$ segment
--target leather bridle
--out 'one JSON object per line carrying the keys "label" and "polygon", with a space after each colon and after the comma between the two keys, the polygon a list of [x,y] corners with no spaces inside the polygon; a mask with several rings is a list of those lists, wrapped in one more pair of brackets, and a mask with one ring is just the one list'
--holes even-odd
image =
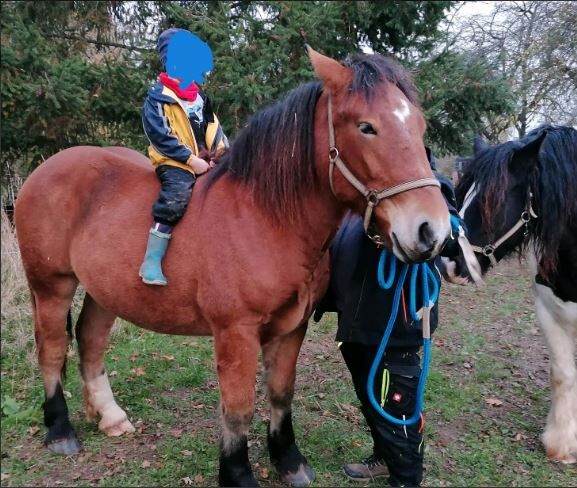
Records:
{"label": "leather bridle", "polygon": [[497,266],[497,261],[495,254],[498,248],[502,245],[520,229],[524,226],[525,227],[524,238],[528,237],[529,231],[528,226],[531,219],[537,219],[537,215],[532,207],[532,194],[530,190],[528,190],[527,197],[527,203],[525,208],[522,212],[519,219],[507,232],[494,242],[483,246],[477,246],[470,244],[473,251],[482,255],[488,258],[492,266]]}
{"label": "leather bridle", "polygon": [[329,181],[332,193],[336,197],[333,180],[333,175],[335,166],[337,167],[345,179],[358,191],[367,199],[367,207],[364,216],[364,228],[367,235],[370,239],[378,245],[384,245],[384,242],[379,234],[370,234],[368,229],[374,210],[382,200],[413,189],[429,186],[435,186],[440,188],[440,183],[434,178],[423,178],[405,182],[380,190],[373,189],[365,185],[355,177],[340,157],[340,153],[336,146],[334,129],[332,115],[332,109],[331,98],[329,95],[328,102],[329,153]]}

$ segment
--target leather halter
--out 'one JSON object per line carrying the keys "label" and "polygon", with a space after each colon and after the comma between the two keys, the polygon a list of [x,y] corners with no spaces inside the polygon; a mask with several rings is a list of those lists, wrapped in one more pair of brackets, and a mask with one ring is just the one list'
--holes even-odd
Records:
{"label": "leather halter", "polygon": [[524,238],[528,235],[528,225],[530,220],[538,217],[533,208],[532,207],[532,194],[529,190],[527,197],[527,204],[525,210],[523,210],[519,219],[509,231],[508,231],[501,237],[493,243],[487,244],[483,247],[471,245],[473,251],[481,254],[488,258],[492,266],[497,266],[497,260],[494,255],[498,248],[517,232],[521,227],[525,226]]}
{"label": "leather halter", "polygon": [[405,182],[380,190],[373,189],[368,187],[358,180],[341,159],[339,150],[337,149],[335,141],[335,135],[333,123],[331,98],[329,94],[328,101],[329,154],[329,181],[332,193],[336,197],[333,181],[333,174],[335,165],[339,169],[344,178],[358,191],[367,199],[367,206],[364,217],[364,228],[367,235],[370,239],[378,245],[384,245],[384,242],[379,234],[370,234],[368,229],[373,212],[382,200],[413,189],[429,186],[435,186],[440,188],[440,182],[433,178],[423,178]]}

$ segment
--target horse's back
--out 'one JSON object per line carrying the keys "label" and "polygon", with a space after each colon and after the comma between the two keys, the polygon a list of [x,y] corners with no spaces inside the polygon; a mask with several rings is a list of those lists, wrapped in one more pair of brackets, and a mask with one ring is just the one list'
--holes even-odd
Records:
{"label": "horse's back", "polygon": [[79,146],[63,150],[45,161],[27,178],[19,193],[15,207],[15,224],[25,266],[34,265],[38,268],[37,261],[46,262],[44,268],[57,272],[66,273],[71,272],[70,253],[70,245],[79,227],[88,220],[88,216],[99,212],[104,202],[111,202],[113,194],[122,195],[140,190],[140,193],[151,192],[156,180],[152,166],[142,154],[126,148],[104,148],[89,146]]}

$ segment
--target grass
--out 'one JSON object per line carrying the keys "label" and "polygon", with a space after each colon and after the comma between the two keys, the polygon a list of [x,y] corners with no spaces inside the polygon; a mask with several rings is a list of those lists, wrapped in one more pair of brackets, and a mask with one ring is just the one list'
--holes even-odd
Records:
{"label": "grass", "polygon": [[[13,236],[2,220],[2,486],[208,486],[217,484],[219,422],[217,385],[211,339],[164,336],[144,331],[121,321],[117,326],[105,361],[117,402],[126,409],[137,431],[123,438],[109,439],[84,420],[76,351],[71,349],[69,375],[65,385],[72,420],[84,445],[80,456],[55,457],[41,445],[44,434],[41,407],[43,399],[42,383],[34,357],[33,332],[25,286],[16,254],[4,253],[16,249]],[[426,396],[426,486],[575,486],[577,469],[548,463],[538,440],[550,404],[543,340],[535,327],[530,287],[523,267],[513,260],[492,274],[483,289],[444,286],[441,298],[441,327],[434,336],[433,363]],[[334,341],[335,316],[328,313],[320,324],[311,324],[299,361],[294,409],[296,434],[300,447],[318,474],[314,486],[356,486],[341,475],[342,463],[364,457],[371,449],[368,433],[357,405],[350,379]],[[269,462],[266,447],[267,406],[259,376],[257,407],[250,435],[250,458],[261,485],[275,485],[279,483]],[[494,407],[486,401],[497,398],[503,404]]]}

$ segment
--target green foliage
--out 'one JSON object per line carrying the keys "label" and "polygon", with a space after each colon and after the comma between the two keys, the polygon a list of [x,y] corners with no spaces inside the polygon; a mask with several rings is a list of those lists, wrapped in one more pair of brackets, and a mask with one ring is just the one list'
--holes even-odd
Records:
{"label": "green foliage", "polygon": [[416,54],[422,55],[430,50],[439,34],[437,27],[445,12],[455,2],[381,2],[311,1],[275,2],[181,2],[169,4],[164,8],[165,27],[176,25],[185,27],[196,33],[210,44],[215,56],[215,68],[207,82],[207,89],[215,98],[217,112],[226,131],[232,135],[244,125],[250,114],[277,99],[300,83],[310,80],[314,75],[304,48],[303,38],[314,48],[327,55],[343,59],[347,54],[369,48],[377,52],[392,54],[403,59],[409,59]]}
{"label": "green foliage", "polygon": [[1,406],[2,414],[6,416],[10,416],[15,414],[20,411],[20,404],[16,400],[9,396],[5,396],[2,401]]}
{"label": "green foliage", "polygon": [[97,22],[101,29],[112,28],[110,19],[102,9],[102,3],[82,2],[39,3],[35,2],[7,2],[3,5],[2,26],[2,123],[3,161],[21,160],[20,172],[25,174],[50,155],[66,147],[82,144],[109,144],[128,145],[144,150],[145,142],[141,129],[139,107],[134,101],[144,98],[147,84],[146,73],[140,70],[135,58],[131,58],[120,52],[105,52],[88,43],[80,35],[80,31],[89,30],[88,38],[98,37]]}
{"label": "green foliage", "polygon": [[9,162],[24,176],[43,160],[61,149],[78,144],[105,145],[122,145],[144,151],[147,144],[141,125],[140,112],[147,88],[153,82],[161,68],[156,51],[156,38],[167,27],[188,28],[210,44],[215,58],[215,67],[204,87],[214,100],[215,110],[227,134],[232,138],[255,111],[275,101],[297,85],[313,78],[313,72],[304,48],[304,40],[319,51],[336,58],[364,49],[394,55],[418,73],[417,78],[431,129],[429,138],[442,153],[461,150],[488,110],[504,110],[504,92],[498,80],[489,80],[481,64],[449,53],[430,59],[431,54],[442,37],[438,25],[455,2],[444,2],[240,1],[120,2],[116,1],[22,2],[4,2],[2,20],[2,167]]}
{"label": "green foliage", "polygon": [[508,86],[501,77],[493,74],[489,65],[483,59],[447,51],[433,59],[420,63],[415,81],[420,89],[423,106],[428,125],[426,138],[440,156],[451,153],[464,154],[470,153],[474,136],[479,133],[485,119],[495,114],[510,113],[513,109],[513,99]]}

